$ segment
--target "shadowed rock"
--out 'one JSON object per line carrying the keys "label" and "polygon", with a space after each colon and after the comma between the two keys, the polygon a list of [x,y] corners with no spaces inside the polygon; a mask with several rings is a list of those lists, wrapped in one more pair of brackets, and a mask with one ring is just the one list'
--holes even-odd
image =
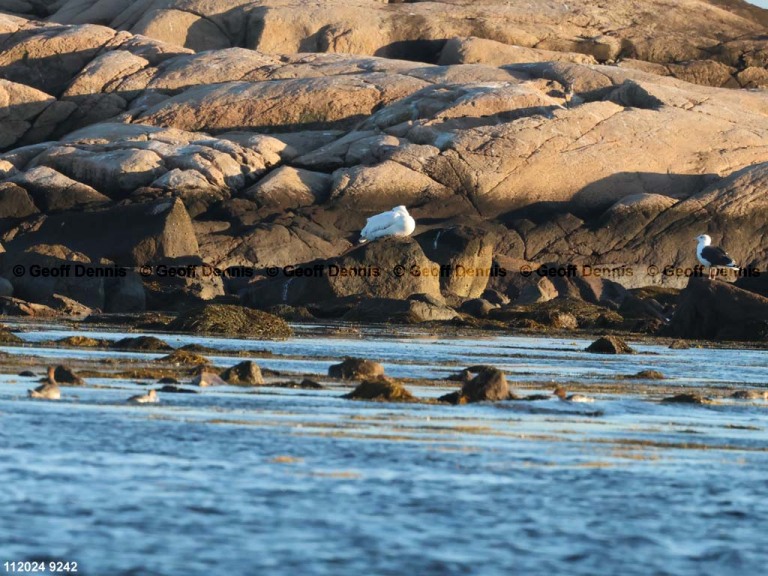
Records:
{"label": "shadowed rock", "polygon": [[254,361],[243,361],[228,369],[220,374],[221,378],[230,384],[251,386],[264,384],[264,380],[259,366]]}
{"label": "shadowed rock", "polygon": [[586,348],[586,352],[601,354],[632,354],[636,352],[620,337],[610,335],[600,337]]}
{"label": "shadowed rock", "polygon": [[379,363],[369,360],[350,357],[346,357],[343,362],[330,366],[328,370],[328,375],[334,378],[338,378],[346,380],[351,380],[369,378],[373,378],[384,375],[384,367]]}
{"label": "shadowed rock", "polygon": [[739,288],[720,280],[711,281],[705,278],[691,278],[686,288],[680,294],[679,303],[671,322],[669,329],[671,336],[695,339],[730,340],[763,340],[768,338],[768,298]]}

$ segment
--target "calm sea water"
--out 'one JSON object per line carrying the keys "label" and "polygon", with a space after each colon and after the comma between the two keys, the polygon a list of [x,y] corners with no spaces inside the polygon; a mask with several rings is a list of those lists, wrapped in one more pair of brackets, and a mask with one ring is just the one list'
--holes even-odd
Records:
{"label": "calm sea water", "polygon": [[[79,573],[95,576],[142,575],[291,575],[628,574],[725,575],[764,574],[768,563],[764,535],[768,528],[768,403],[725,402],[707,407],[662,405],[633,395],[598,395],[592,405],[572,405],[555,401],[456,407],[365,403],[340,399],[345,389],[307,390],[215,388],[197,395],[165,394],[159,406],[127,406],[124,399],[147,387],[130,380],[90,379],[99,388],[65,388],[62,402],[36,402],[25,398],[32,379],[4,375],[0,379],[0,563],[41,558],[78,561]],[[162,336],[174,345],[195,342],[222,349],[271,350],[277,356],[257,361],[264,368],[317,374],[346,353],[383,360],[389,375],[436,378],[466,365],[485,363],[503,367],[511,381],[542,382],[541,391],[550,391],[552,382],[573,380],[597,384],[650,367],[663,371],[673,384],[767,386],[768,354],[755,351],[679,350],[641,345],[637,356],[608,359],[583,353],[586,341],[506,337],[484,339],[388,338],[366,333],[355,339],[300,338],[281,343]],[[2,348],[3,352],[33,354],[54,359],[118,356],[128,361],[153,355],[39,348]],[[21,335],[32,343],[69,334],[43,327]],[[243,358],[209,355],[219,366],[231,365]],[[416,395],[435,397],[446,389],[414,388]]]}

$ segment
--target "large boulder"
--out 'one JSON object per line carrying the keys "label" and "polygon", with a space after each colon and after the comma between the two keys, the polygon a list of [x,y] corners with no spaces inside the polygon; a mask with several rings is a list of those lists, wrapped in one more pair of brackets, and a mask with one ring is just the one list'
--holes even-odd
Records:
{"label": "large boulder", "polygon": [[403,300],[415,294],[424,294],[438,301],[442,300],[440,289],[439,266],[427,259],[418,243],[409,238],[385,238],[358,247],[339,257],[271,271],[275,277],[257,282],[241,293],[244,302],[255,307],[267,307],[280,304],[301,305],[348,296],[357,296]]}
{"label": "large boulder", "polygon": [[228,384],[248,386],[263,385],[264,381],[260,367],[254,361],[243,361],[227,369],[219,375]]}
{"label": "large boulder", "polygon": [[694,339],[727,340],[765,340],[768,336],[768,298],[739,288],[723,281],[692,277],[687,286],[680,294],[678,304],[669,327],[670,334],[676,337]]}
{"label": "large boulder", "polygon": [[460,226],[446,229],[435,229],[417,236],[417,240],[429,259],[441,265],[445,272],[440,279],[442,293],[467,298],[477,298],[483,293],[493,272],[493,250],[495,238],[483,231]]}
{"label": "large boulder", "polygon": [[26,233],[21,232],[5,245],[8,252],[20,253],[33,246],[41,244],[58,244],[86,255],[92,260],[106,258],[122,266],[137,266],[152,265],[162,259],[198,255],[198,247],[192,223],[181,201],[166,199],[148,203],[116,206],[105,210],[49,215],[34,229]]}

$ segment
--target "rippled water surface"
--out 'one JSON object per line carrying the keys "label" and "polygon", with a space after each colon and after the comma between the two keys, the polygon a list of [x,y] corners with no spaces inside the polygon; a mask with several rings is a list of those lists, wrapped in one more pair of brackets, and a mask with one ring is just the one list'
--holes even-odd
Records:
{"label": "rippled water surface", "polygon": [[[124,398],[146,388],[135,381],[89,378],[89,388],[64,388],[62,402],[29,401],[25,396],[34,379],[0,375],[0,562],[45,557],[78,561],[81,574],[98,576],[135,575],[324,574],[330,575],[575,574],[765,574],[768,559],[764,539],[768,524],[768,402],[723,401],[711,406],[667,405],[637,394],[595,394],[595,404],[574,405],[554,400],[461,406],[366,403],[339,398],[349,389],[335,385],[326,390],[214,388],[197,395],[165,394],[158,406],[127,406]],[[653,367],[670,377],[663,384],[768,387],[766,352],[730,350],[671,350],[658,346],[636,346],[640,353],[630,357],[601,357],[583,353],[587,341],[501,337],[478,339],[390,338],[364,333],[362,338],[299,338],[280,343],[162,336],[174,346],[194,342],[225,350],[272,351],[274,357],[256,359],[262,367],[297,373],[322,373],[342,355],[357,355],[383,361],[388,374],[397,377],[439,378],[464,366],[483,363],[503,367],[511,382],[541,383],[541,392],[551,391],[551,382],[574,381],[597,386],[618,376]],[[61,360],[104,357],[153,358],[158,355],[98,351],[7,347],[2,351]],[[69,334],[45,328],[20,334],[32,343]],[[449,389],[413,387],[415,395],[434,398]],[[208,354],[217,365],[228,366],[243,359]]]}

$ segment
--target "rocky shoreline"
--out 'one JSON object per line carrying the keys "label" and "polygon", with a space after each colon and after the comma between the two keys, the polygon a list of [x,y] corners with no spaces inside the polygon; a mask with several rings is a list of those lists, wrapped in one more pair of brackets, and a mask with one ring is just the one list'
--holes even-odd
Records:
{"label": "rocky shoreline", "polygon": [[[768,336],[768,248],[761,244],[768,218],[763,191],[768,180],[768,103],[763,12],[739,2],[690,1],[684,20],[603,10],[586,0],[532,12],[519,3],[487,2],[496,16],[493,22],[475,6],[438,3],[333,3],[314,15],[316,31],[302,38],[302,24],[274,28],[285,14],[309,13],[290,2],[236,2],[223,14],[205,3],[182,2],[189,10],[155,6],[144,14],[107,2],[57,2],[56,6],[24,0],[0,8],[0,123],[0,312],[10,316],[96,318],[101,314],[188,313],[207,304],[246,307],[294,322],[433,323],[484,330],[550,334],[561,331],[620,332],[673,338],[763,342]],[[356,246],[366,216],[404,204],[418,221],[414,237]],[[706,231],[742,265],[742,276],[706,280],[697,266],[694,237]],[[647,36],[662,21],[667,34]],[[250,23],[262,31],[258,39],[247,34]],[[388,32],[367,33],[373,21]],[[430,22],[417,28],[401,22]]]}

